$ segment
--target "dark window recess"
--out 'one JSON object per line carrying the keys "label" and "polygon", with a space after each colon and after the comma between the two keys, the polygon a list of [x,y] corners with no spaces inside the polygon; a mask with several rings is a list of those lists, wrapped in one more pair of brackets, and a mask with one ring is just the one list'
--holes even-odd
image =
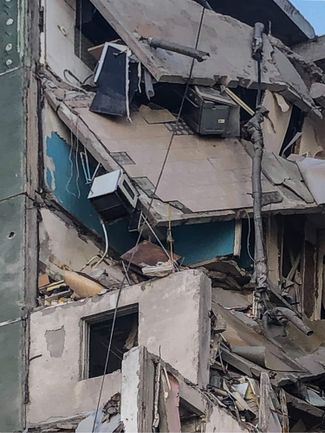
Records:
{"label": "dark window recess", "polygon": [[[256,108],[257,98],[258,93],[256,89],[247,89],[243,87],[238,86],[237,88],[231,89],[234,93],[242,99],[249,107],[255,111]],[[240,110],[240,116],[241,124],[243,125],[247,123],[251,118],[251,117],[242,107]],[[263,91],[262,95],[262,97],[264,93]]]}
{"label": "dark window recess", "polygon": [[305,272],[304,259],[305,227],[305,217],[302,215],[295,215],[294,217],[288,216],[279,217],[279,221],[282,226],[282,242],[281,265],[281,276],[283,295],[299,312],[303,312],[305,304],[304,301],[304,286],[305,282],[303,281]]}
{"label": "dark window recess", "polygon": [[180,400],[180,405],[179,409],[181,425],[181,431],[183,432],[194,433],[200,431],[201,431],[201,427],[202,421],[201,417],[185,400],[181,399]]}
{"label": "dark window recess", "polygon": [[[292,268],[294,260],[300,255],[302,255],[304,242],[305,220],[304,216],[299,215],[295,215],[294,219],[291,216],[283,217],[283,242],[282,265],[282,274],[284,278],[287,278]],[[296,269],[301,272],[301,258]]]}
{"label": "dark window recess", "polygon": [[297,142],[298,141],[293,141],[297,134],[302,131],[305,115],[297,106],[293,106],[292,112],[289,124],[280,153],[281,156],[287,157],[294,152]]}
{"label": "dark window recess", "polygon": [[242,228],[241,249],[241,253],[238,262],[241,267],[248,270],[253,269],[253,263],[255,248],[255,235],[254,222],[252,218],[248,220],[246,219],[242,219]]}
{"label": "dark window recess", "polygon": [[[133,308],[118,312],[116,320],[115,327],[108,364],[105,375],[121,369],[123,357],[124,353],[128,351],[133,347],[138,346],[138,307]],[[113,319],[113,314],[109,317],[98,321],[88,323],[89,328],[88,333],[89,338],[88,355],[88,378],[97,377],[103,375]]]}
{"label": "dark window recess", "polygon": [[308,318],[310,318],[314,312],[316,297],[316,247],[306,240],[304,247],[304,256],[303,289],[303,297],[304,311]]}
{"label": "dark window recess", "polygon": [[324,297],[325,291],[325,256],[323,256],[323,261],[322,274],[323,278],[322,283],[322,287],[320,288],[321,292],[320,295],[322,297],[321,310],[321,320],[324,320],[325,318],[325,295]]}
{"label": "dark window recess", "polygon": [[92,69],[96,66],[96,60],[88,52],[89,48],[114,40],[119,39],[118,35],[93,5],[90,0],[76,0],[76,15],[75,38],[75,54]]}
{"label": "dark window recess", "polygon": [[131,189],[129,185],[126,181],[123,181],[123,186],[131,198],[133,199],[135,198],[135,194],[134,193]]}

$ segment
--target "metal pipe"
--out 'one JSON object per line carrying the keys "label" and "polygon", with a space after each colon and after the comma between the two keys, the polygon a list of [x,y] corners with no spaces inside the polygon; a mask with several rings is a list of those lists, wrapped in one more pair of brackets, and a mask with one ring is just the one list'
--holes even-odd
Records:
{"label": "metal pipe", "polygon": [[303,323],[303,321],[299,318],[295,312],[287,308],[283,307],[278,307],[273,310],[273,314],[276,316],[280,315],[287,319],[289,321],[298,329],[306,335],[309,336],[313,335],[313,330]]}
{"label": "metal pipe", "polygon": [[255,317],[260,318],[263,316],[264,310],[265,292],[268,287],[268,271],[263,236],[262,205],[262,166],[262,159],[264,147],[264,141],[261,123],[262,124],[267,111],[264,107],[258,107],[256,113],[249,122],[245,126],[248,136],[254,147],[252,170],[252,190],[254,217],[255,239],[255,272],[257,284],[257,288],[254,295],[254,313]]}
{"label": "metal pipe", "polygon": [[210,10],[214,10],[213,9],[210,4],[209,4],[207,0],[196,0],[196,2],[200,4],[200,5],[206,9]]}
{"label": "metal pipe", "polygon": [[198,50],[197,49],[181,45],[176,43],[163,40],[156,38],[149,38],[145,40],[147,40],[149,45],[154,48],[161,48],[170,51],[178,53],[195,59],[199,62],[206,60],[210,55],[209,53]]}
{"label": "metal pipe", "polygon": [[256,60],[261,60],[261,59],[263,55],[263,42],[264,24],[257,22],[254,27],[254,32],[252,48],[252,57]]}

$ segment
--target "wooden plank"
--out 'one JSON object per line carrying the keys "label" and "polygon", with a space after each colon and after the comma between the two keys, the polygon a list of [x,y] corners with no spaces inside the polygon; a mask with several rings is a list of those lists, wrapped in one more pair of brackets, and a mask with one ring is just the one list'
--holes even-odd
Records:
{"label": "wooden plank", "polygon": [[259,428],[261,432],[266,433],[268,430],[270,411],[269,404],[270,386],[270,382],[269,378],[268,373],[261,373],[260,380],[260,393],[259,416]]}
{"label": "wooden plank", "polygon": [[289,422],[289,418],[287,404],[286,395],[284,390],[282,389],[284,388],[280,388],[279,392],[279,396],[282,414],[282,427],[283,433],[289,433],[290,429]]}

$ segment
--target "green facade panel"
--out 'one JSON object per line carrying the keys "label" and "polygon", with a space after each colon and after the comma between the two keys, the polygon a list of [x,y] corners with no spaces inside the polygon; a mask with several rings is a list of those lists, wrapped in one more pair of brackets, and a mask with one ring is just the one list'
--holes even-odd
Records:
{"label": "green facade panel", "polygon": [[24,192],[25,188],[25,137],[25,115],[23,89],[23,70],[19,69],[0,76],[0,147],[1,151],[0,166],[0,201],[8,197]]}
{"label": "green facade panel", "polygon": [[1,39],[0,58],[0,74],[10,71],[20,66],[22,60],[21,45],[23,31],[22,26],[24,22],[19,15],[23,10],[24,0],[0,0],[0,21]]}
{"label": "green facade panel", "polygon": [[4,201],[0,202],[0,242],[1,246],[0,259],[0,323],[10,320],[14,320],[21,316],[21,309],[23,305],[24,297],[24,231],[25,195],[20,195]]}
{"label": "green facade panel", "polygon": [[23,54],[24,28],[26,20],[26,0],[0,0],[0,144],[1,153],[0,162],[0,324],[0,432],[16,432],[24,430],[23,393],[24,376],[23,357],[25,340],[23,324],[20,319],[24,302],[25,243],[26,187],[26,124],[25,83],[24,61]]}
{"label": "green facade panel", "polygon": [[23,431],[22,410],[22,396],[23,396],[22,381],[23,368],[22,359],[23,324],[20,322],[0,327],[0,412],[0,432],[10,432]]}

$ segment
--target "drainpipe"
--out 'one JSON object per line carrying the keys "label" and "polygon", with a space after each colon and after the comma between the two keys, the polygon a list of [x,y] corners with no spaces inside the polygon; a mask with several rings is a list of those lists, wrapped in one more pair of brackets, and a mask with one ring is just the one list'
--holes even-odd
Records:
{"label": "drainpipe", "polygon": [[211,10],[213,10],[213,8],[212,8],[207,0],[196,0],[197,4],[198,3],[206,9]]}
{"label": "drainpipe", "polygon": [[266,292],[268,285],[268,271],[265,252],[263,234],[262,207],[262,183],[261,179],[262,171],[261,167],[263,154],[264,144],[263,134],[261,125],[267,112],[267,110],[263,107],[258,107],[256,113],[250,121],[245,126],[246,131],[254,147],[254,152],[252,164],[252,186],[253,208],[254,219],[255,239],[255,274],[257,286],[254,295],[254,316],[257,318],[262,318],[265,308]]}
{"label": "drainpipe", "polygon": [[257,61],[258,81],[258,86],[257,107],[255,115],[252,118],[245,126],[248,136],[254,147],[254,152],[252,164],[252,190],[255,234],[255,275],[257,286],[254,295],[254,302],[253,311],[255,318],[261,319],[266,309],[268,282],[268,271],[265,252],[263,234],[262,207],[262,161],[264,146],[264,140],[263,136],[262,125],[264,118],[267,114],[267,110],[261,106],[261,66],[263,55],[263,39],[264,25],[260,23],[255,23],[252,45],[252,57]]}

